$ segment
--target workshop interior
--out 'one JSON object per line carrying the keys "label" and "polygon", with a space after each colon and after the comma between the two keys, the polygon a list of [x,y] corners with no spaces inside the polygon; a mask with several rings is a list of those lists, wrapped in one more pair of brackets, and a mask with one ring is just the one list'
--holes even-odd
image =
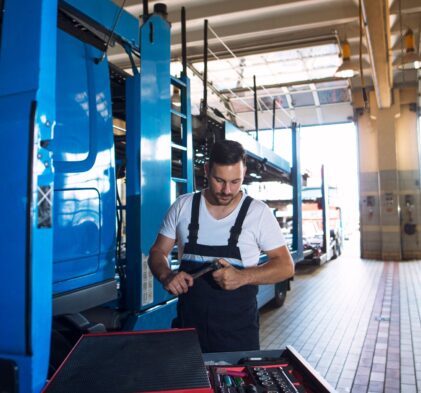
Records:
{"label": "workshop interior", "polygon": [[[418,300],[421,265],[420,111],[421,103],[421,3],[416,0],[331,0],[309,1],[275,0],[170,0],[166,3],[144,0],[0,0],[0,158],[3,183],[1,194],[0,261],[3,277],[0,287],[0,393],[128,392],[235,393],[415,392],[421,390],[421,307]],[[195,330],[173,328],[178,300],[153,275],[148,265],[149,252],[169,208],[179,196],[206,189],[208,182],[205,167],[214,143],[224,140],[240,142],[248,155],[243,191],[268,205],[279,224],[296,268],[296,275],[279,283],[259,285],[257,297],[261,324],[261,351],[202,353]],[[351,280],[355,289],[359,284],[358,272],[374,280],[358,291],[368,297],[353,297],[355,309],[348,306],[349,321],[359,313],[354,334],[331,344],[326,352],[333,355],[346,345],[345,362],[319,362],[325,349],[315,349],[326,326],[341,328],[346,309],[337,322],[316,323],[305,345],[275,338],[280,324],[305,328],[300,314],[313,314],[304,304],[316,300],[319,316],[337,311],[318,298],[329,274],[339,283]],[[324,149],[302,150],[307,130],[330,125],[340,137],[343,124],[352,125],[355,154],[349,161],[345,145],[331,168]],[[340,173],[342,182],[352,188],[354,211],[343,201],[351,194],[340,187],[332,174]],[[168,257],[170,268],[177,273],[180,263],[176,246]],[[215,262],[193,275],[196,280],[221,268]],[[311,156],[317,157],[318,167],[312,170],[301,164]],[[355,184],[340,169],[352,164]],[[320,140],[333,153],[340,145]],[[261,252],[259,266],[268,262],[268,256]],[[361,344],[354,353],[350,348],[360,338]],[[344,366],[352,354],[355,362]]]}

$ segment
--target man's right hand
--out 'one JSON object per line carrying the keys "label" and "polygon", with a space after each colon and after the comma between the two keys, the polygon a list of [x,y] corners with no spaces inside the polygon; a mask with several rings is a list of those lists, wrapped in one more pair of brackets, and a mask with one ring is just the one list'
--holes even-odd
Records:
{"label": "man's right hand", "polygon": [[188,292],[189,287],[193,285],[194,280],[192,276],[185,272],[181,271],[177,273],[171,272],[166,278],[161,281],[165,289],[172,294],[177,296]]}

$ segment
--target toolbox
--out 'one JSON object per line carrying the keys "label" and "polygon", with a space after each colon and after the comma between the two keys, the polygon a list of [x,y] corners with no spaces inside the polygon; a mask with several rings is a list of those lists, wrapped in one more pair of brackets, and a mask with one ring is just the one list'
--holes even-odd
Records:
{"label": "toolbox", "polygon": [[294,348],[288,346],[283,350],[235,352],[202,354],[196,332],[193,328],[134,332],[102,333],[83,335],[41,393],[152,393],[157,392],[164,393],[331,393],[336,392],[306,361]]}

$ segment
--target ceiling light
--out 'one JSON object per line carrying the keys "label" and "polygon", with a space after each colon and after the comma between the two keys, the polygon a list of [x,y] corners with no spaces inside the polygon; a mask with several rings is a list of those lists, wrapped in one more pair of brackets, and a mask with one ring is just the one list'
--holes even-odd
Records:
{"label": "ceiling light", "polygon": [[421,68],[421,57],[416,53],[415,48],[415,39],[413,31],[410,29],[408,29],[404,37],[405,47],[405,53],[399,56],[395,62],[399,69],[417,69]]}
{"label": "ceiling light", "polygon": [[358,66],[355,62],[350,60],[351,53],[350,46],[349,42],[346,40],[341,43],[341,50],[343,61],[341,65],[338,68],[335,73],[335,77],[344,78],[351,78],[358,73]]}
{"label": "ceiling light", "polygon": [[181,107],[181,101],[180,92],[178,88],[174,88],[173,93],[172,100],[172,104],[177,107]]}

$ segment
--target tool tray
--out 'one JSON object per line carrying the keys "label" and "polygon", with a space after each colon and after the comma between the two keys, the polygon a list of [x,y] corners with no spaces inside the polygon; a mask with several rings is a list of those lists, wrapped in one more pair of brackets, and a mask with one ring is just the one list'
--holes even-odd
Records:
{"label": "tool tray", "polygon": [[204,355],[207,366],[210,383],[215,393],[332,393],[337,392],[320,375],[294,348],[287,346],[285,350],[267,351],[233,352],[206,354]]}
{"label": "tool tray", "polygon": [[306,390],[295,376],[293,368],[285,362],[279,362],[278,364],[245,366],[238,367],[216,366],[209,367],[209,375],[210,381],[216,393],[305,393]]}

